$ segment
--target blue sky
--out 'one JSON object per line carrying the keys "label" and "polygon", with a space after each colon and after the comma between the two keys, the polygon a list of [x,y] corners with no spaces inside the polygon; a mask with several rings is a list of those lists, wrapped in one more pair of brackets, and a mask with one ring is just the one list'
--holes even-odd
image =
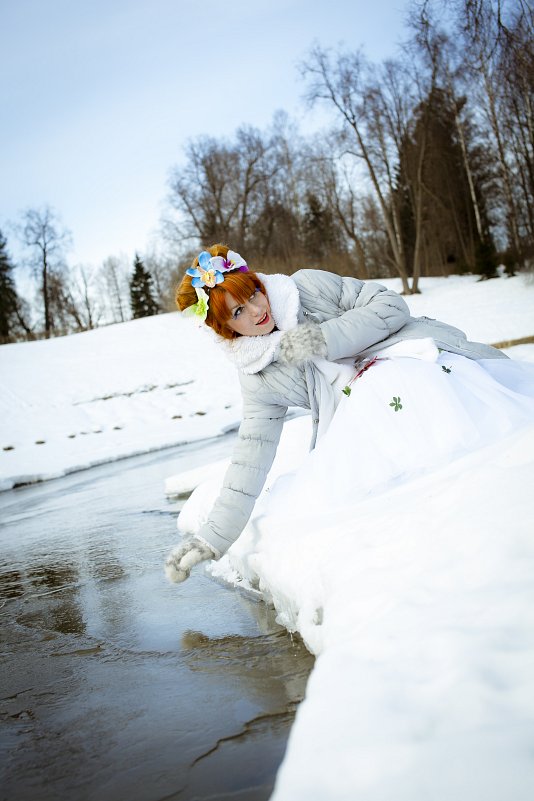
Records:
{"label": "blue sky", "polygon": [[225,2],[206,0],[1,0],[2,46],[0,53],[0,80],[3,120],[0,130],[0,227],[6,232],[12,253],[18,251],[9,227],[25,208],[51,204],[72,233],[74,246],[68,261],[98,265],[107,255],[145,250],[156,233],[166,194],[166,182],[171,166],[180,162],[185,141],[198,135],[229,136],[244,122],[265,129],[278,108],[298,119],[304,133],[315,124],[300,100],[304,90],[296,67],[315,40],[324,46],[361,46],[373,60],[392,56],[403,35],[404,0],[257,0]]}

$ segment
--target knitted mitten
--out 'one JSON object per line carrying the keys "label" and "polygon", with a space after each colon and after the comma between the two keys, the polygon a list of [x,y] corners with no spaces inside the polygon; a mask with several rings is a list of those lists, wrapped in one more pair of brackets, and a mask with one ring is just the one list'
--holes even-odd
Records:
{"label": "knitted mitten", "polygon": [[192,567],[200,562],[218,558],[219,556],[208,544],[194,537],[186,540],[170,552],[165,563],[165,572],[168,579],[173,582],[180,583],[189,577]]}
{"label": "knitted mitten", "polygon": [[299,364],[315,356],[326,357],[327,353],[327,346],[320,325],[312,322],[309,322],[298,325],[294,328],[284,332],[280,340],[279,353],[280,361],[290,364]]}

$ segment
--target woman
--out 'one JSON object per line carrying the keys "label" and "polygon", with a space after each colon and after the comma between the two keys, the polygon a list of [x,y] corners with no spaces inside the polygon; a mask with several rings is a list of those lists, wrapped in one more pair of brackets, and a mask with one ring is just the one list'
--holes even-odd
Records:
{"label": "woman", "polygon": [[[468,341],[462,331],[426,317],[412,318],[403,297],[375,282],[364,282],[318,270],[301,270],[291,276],[255,274],[240,255],[219,244],[199,254],[177,290],[177,304],[187,315],[196,316],[213,330],[222,349],[238,368],[243,397],[243,416],[237,443],[219,496],[200,531],[173,550],[166,561],[166,574],[172,581],[183,581],[197,562],[221,557],[237,538],[247,522],[273,462],[288,405],[310,409],[313,423],[312,447],[318,446],[293,482],[289,496],[294,504],[305,503],[328,483],[328,503],[335,503],[347,493],[370,491],[389,480],[435,464],[483,444],[534,418],[534,372],[529,365],[515,363],[493,347]],[[335,457],[345,445],[344,460]]]}

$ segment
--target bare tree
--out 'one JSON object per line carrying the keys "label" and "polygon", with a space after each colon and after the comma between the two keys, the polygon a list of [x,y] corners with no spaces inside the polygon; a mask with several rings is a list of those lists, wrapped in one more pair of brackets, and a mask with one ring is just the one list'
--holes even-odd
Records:
{"label": "bare tree", "polygon": [[118,256],[109,256],[103,262],[97,276],[97,282],[100,287],[101,307],[106,310],[106,315],[113,322],[123,322],[130,319],[129,260],[125,253]]}
{"label": "bare tree", "polygon": [[171,174],[169,204],[178,214],[172,221],[167,220],[165,227],[166,236],[175,241],[200,243],[205,244],[211,242],[231,242],[236,249],[247,249],[249,235],[255,222],[261,214],[269,197],[269,182],[274,178],[280,167],[275,155],[276,150],[274,139],[251,127],[241,127],[236,132],[235,141],[219,141],[211,137],[200,137],[188,143],[186,150],[186,161],[183,167],[173,169]]}
{"label": "bare tree", "polygon": [[499,22],[502,33],[500,40],[500,73],[504,84],[503,103],[507,113],[505,124],[505,136],[512,155],[512,168],[517,179],[514,183],[515,191],[518,196],[519,232],[521,239],[526,238],[530,243],[529,250],[533,252],[534,246],[534,7],[523,0],[517,0],[506,23],[500,17]]}
{"label": "bare tree", "polygon": [[97,326],[103,317],[104,309],[97,296],[97,278],[95,269],[88,265],[78,265],[69,271],[66,308],[68,317],[72,319],[79,331],[90,330]]}
{"label": "bare tree", "polygon": [[60,292],[56,291],[61,281],[61,276],[65,269],[65,253],[70,244],[70,234],[68,230],[62,227],[57,213],[48,206],[38,209],[29,209],[24,213],[22,224],[18,227],[23,242],[30,250],[30,263],[39,279],[44,315],[44,331],[47,339],[55,328],[54,311],[57,318],[61,318],[63,311],[60,306],[65,296]]}
{"label": "bare tree", "polygon": [[[211,137],[201,137],[188,143],[186,150],[186,163],[184,168],[174,168],[171,175],[169,203],[178,213],[178,218],[173,221],[174,237],[183,242],[192,241],[201,242],[230,241],[238,229],[239,195],[235,186],[238,174],[238,158],[234,148]],[[172,225],[167,224],[167,236]]]}
{"label": "bare tree", "polygon": [[463,66],[463,50],[454,43],[450,34],[441,27],[436,19],[430,0],[415,0],[409,8],[408,25],[412,33],[412,39],[408,43],[407,48],[418,57],[429,67],[437,72],[436,79],[442,89],[447,95],[449,103],[454,112],[454,122],[462,154],[463,164],[467,179],[476,222],[478,236],[482,242],[485,233],[468,150],[467,140],[466,121],[462,113],[466,108],[468,98],[459,91],[458,84],[464,71]]}
{"label": "bare tree", "polygon": [[255,260],[265,272],[280,271],[291,272],[306,264],[311,255],[304,252],[301,234],[304,200],[306,193],[305,160],[303,156],[304,143],[295,122],[284,112],[278,111],[274,116],[272,124],[265,135],[269,145],[267,156],[268,168],[264,179],[258,187],[254,218],[250,230],[249,246]]}
{"label": "bare tree", "polygon": [[[410,26],[422,55],[437,37],[441,38],[439,74],[440,86],[448,95],[451,107],[456,106],[456,132],[462,155],[481,252],[491,252],[495,240],[506,250],[510,265],[523,262],[526,254],[534,250],[534,8],[528,0],[412,0]],[[486,155],[486,177],[484,187],[475,173],[482,149]],[[474,130],[477,136],[476,146],[469,142]]]}
{"label": "bare tree", "polygon": [[160,309],[164,311],[174,311],[176,307],[175,304],[175,288],[177,281],[179,259],[175,256],[166,252],[161,252],[157,247],[152,247],[143,257],[143,262],[153,279],[154,297]]}
{"label": "bare tree", "polygon": [[521,261],[522,250],[518,222],[518,213],[513,174],[511,167],[509,150],[505,141],[505,128],[504,124],[506,101],[503,90],[506,83],[500,67],[502,49],[504,40],[504,26],[501,0],[460,0],[457,4],[460,26],[466,53],[466,64],[471,75],[478,80],[482,91],[480,109],[485,115],[493,137],[499,167],[506,210],[506,225],[511,245],[517,259]]}
{"label": "bare tree", "polygon": [[349,252],[352,247],[352,258],[356,275],[363,279],[372,277],[365,240],[363,221],[364,198],[361,194],[356,193],[357,179],[353,173],[351,160],[343,157],[339,152],[340,144],[336,132],[332,131],[323,138],[318,138],[305,150],[306,168],[306,185],[311,186],[322,200],[325,207],[331,209],[337,220],[346,242]]}
{"label": "bare tree", "polygon": [[[407,114],[404,108],[396,103],[403,95],[396,91],[395,83],[390,80],[389,89],[394,91],[388,95],[387,89],[377,72],[359,52],[338,55],[334,63],[326,52],[316,48],[312,53],[311,59],[304,68],[305,73],[313,76],[308,97],[312,103],[319,99],[327,100],[337,110],[343,124],[344,156],[356,159],[364,168],[382,217],[381,227],[386,231],[389,247],[384,254],[384,258],[391,258],[391,264],[402,280],[403,290],[406,294],[411,291],[399,209],[394,193],[395,183],[395,169],[399,159],[400,141]],[[394,64],[384,66],[385,77],[393,76],[395,69]]]}
{"label": "bare tree", "polygon": [[[310,103],[325,102],[334,109],[340,120],[346,139],[345,153],[360,161],[363,166],[382,215],[392,257],[392,263],[402,282],[404,293],[411,293],[398,207],[393,200],[395,165],[398,160],[398,124],[405,124],[404,109],[394,105],[401,97],[399,92],[388,98],[376,73],[360,52],[338,54],[334,59],[325,49],[315,46],[301,69],[308,82],[307,98]],[[385,66],[385,75],[393,76],[394,66]]]}

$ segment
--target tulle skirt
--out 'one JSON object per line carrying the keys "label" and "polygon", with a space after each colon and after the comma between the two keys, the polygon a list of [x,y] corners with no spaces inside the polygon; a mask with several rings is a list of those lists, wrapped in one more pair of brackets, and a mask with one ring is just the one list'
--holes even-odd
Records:
{"label": "tulle skirt", "polygon": [[485,446],[534,421],[534,365],[509,359],[492,359],[477,361],[446,352],[439,352],[432,343],[435,353],[433,360],[403,355],[383,355],[349,385],[350,394],[342,393],[336,411],[326,432],[298,469],[279,478],[268,492],[267,511],[292,516],[323,514],[345,504],[378,492],[438,467],[468,452]]}

